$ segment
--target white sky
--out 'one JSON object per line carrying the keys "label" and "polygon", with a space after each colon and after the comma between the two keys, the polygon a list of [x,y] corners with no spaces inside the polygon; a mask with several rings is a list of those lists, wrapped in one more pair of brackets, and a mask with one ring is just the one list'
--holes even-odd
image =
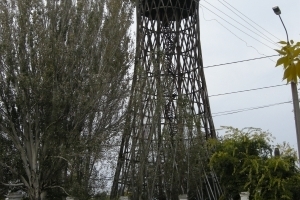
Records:
{"label": "white sky", "polygon": [[[286,36],[285,31],[278,16],[274,14],[272,7],[279,6],[282,12],[281,16],[285,24],[289,35],[289,39],[296,41],[300,41],[300,0],[253,0],[249,1],[241,0],[200,0],[200,13],[201,41],[204,65],[207,66],[278,54],[273,49],[279,48],[275,44],[268,41],[268,39],[278,43],[279,40],[286,40]],[[208,90],[208,94],[211,95],[277,85],[286,84],[282,81],[283,71],[282,67],[275,68],[275,62],[280,57],[272,57],[258,60],[209,68],[205,68],[205,73]],[[213,117],[216,129],[222,126],[232,126],[237,128],[252,127],[268,130],[276,138],[275,143],[289,142],[297,150],[297,143],[292,102],[280,105],[228,115]],[[290,84],[282,86],[253,91],[220,96],[211,97],[210,102],[212,113],[248,108],[257,107],[289,101],[292,100]],[[252,25],[248,24],[223,5],[222,3],[226,5],[237,13]],[[246,17],[242,16],[238,11],[242,13],[254,22],[249,21]],[[230,25],[230,23],[245,32],[244,33]],[[236,9],[239,11],[234,10],[230,5]],[[227,20],[229,23],[225,22],[223,19]],[[219,132],[220,136],[224,133]],[[235,20],[242,24],[238,24]],[[261,29],[262,26],[265,30]]]}

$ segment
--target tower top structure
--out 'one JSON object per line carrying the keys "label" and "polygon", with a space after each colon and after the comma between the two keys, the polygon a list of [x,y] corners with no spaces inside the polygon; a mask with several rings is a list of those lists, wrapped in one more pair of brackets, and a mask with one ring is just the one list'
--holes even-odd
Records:
{"label": "tower top structure", "polygon": [[141,7],[145,8],[145,11],[140,14],[143,15],[153,20],[157,20],[164,21],[164,20],[171,21],[175,21],[183,19],[193,15],[196,9],[196,2],[193,0],[144,0],[141,2],[143,6]]}

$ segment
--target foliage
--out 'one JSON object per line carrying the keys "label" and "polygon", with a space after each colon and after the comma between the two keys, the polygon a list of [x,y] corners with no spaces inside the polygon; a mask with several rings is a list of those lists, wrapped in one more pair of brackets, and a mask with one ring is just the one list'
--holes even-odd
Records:
{"label": "foliage", "polygon": [[108,196],[106,192],[100,192],[102,193],[98,193],[90,200],[109,200],[109,194]]}
{"label": "foliage", "polygon": [[239,199],[239,193],[243,191],[250,191],[250,199],[261,199],[265,200],[284,199],[298,199],[299,192],[300,187],[294,184],[300,177],[300,172],[295,163],[297,160],[295,151],[287,144],[277,145],[281,152],[281,156],[275,156],[271,153],[273,148],[271,144],[272,140],[270,133],[262,131],[261,129],[249,128],[240,130],[232,127],[225,127],[226,132],[227,134],[219,140],[214,140],[210,141],[211,146],[215,151],[210,160],[210,165],[220,177],[221,184],[225,192],[225,196],[229,197],[230,196],[234,199]]}
{"label": "foliage", "polygon": [[83,1],[61,0],[54,1],[24,0],[2,0],[0,4],[0,140],[1,147],[0,164],[1,181],[8,184],[23,182],[30,199],[41,199],[41,192],[46,192],[52,197],[65,195],[69,193],[82,199],[87,199],[94,193],[99,181],[94,178],[98,172],[96,165],[102,158],[102,152],[109,146],[108,141],[118,134],[123,124],[124,110],[128,93],[129,77],[129,68],[131,64],[130,40],[128,30],[131,23],[132,6],[127,0],[91,0]]}
{"label": "foliage", "polygon": [[279,42],[279,43],[284,46],[279,50],[274,50],[277,51],[281,56],[282,57],[277,60],[276,67],[282,65],[283,65],[284,69],[284,71],[283,80],[287,79],[287,83],[291,82],[298,83],[298,79],[300,76],[300,42],[294,43],[294,41],[292,40],[288,43],[284,41]]}

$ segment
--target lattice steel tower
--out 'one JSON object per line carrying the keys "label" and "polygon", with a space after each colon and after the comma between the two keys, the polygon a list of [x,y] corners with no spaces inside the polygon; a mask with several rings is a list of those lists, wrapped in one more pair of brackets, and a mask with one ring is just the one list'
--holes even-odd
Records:
{"label": "lattice steel tower", "polygon": [[220,186],[214,174],[207,166],[209,153],[206,147],[206,139],[215,137],[215,131],[211,114],[203,69],[199,29],[199,0],[136,0],[137,6],[137,22],[136,59],[131,97],[129,103],[129,109],[120,149],[118,161],[111,193],[111,199],[116,199],[120,196],[126,194],[134,200],[151,200],[155,199],[164,200],[177,200],[179,194],[188,194],[189,199],[217,199],[221,194]]}

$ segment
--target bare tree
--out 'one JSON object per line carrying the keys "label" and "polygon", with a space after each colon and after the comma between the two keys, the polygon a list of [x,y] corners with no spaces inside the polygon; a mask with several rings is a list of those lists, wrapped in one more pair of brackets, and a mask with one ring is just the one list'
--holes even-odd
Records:
{"label": "bare tree", "polygon": [[132,6],[128,0],[76,0],[49,0],[45,1],[35,0],[2,0],[0,4],[0,137],[5,139],[17,153],[16,159],[21,163],[21,167],[7,161],[9,154],[1,155],[0,165],[14,175],[15,180],[24,184],[30,199],[39,200],[43,191],[48,191],[52,188],[59,188],[70,194],[75,186],[69,183],[78,183],[83,189],[87,195],[92,187],[91,177],[95,175],[95,165],[101,158],[101,149],[105,142],[118,133],[123,123],[123,115],[128,89],[129,69],[131,58],[131,43],[128,32],[131,21],[132,11]]}

